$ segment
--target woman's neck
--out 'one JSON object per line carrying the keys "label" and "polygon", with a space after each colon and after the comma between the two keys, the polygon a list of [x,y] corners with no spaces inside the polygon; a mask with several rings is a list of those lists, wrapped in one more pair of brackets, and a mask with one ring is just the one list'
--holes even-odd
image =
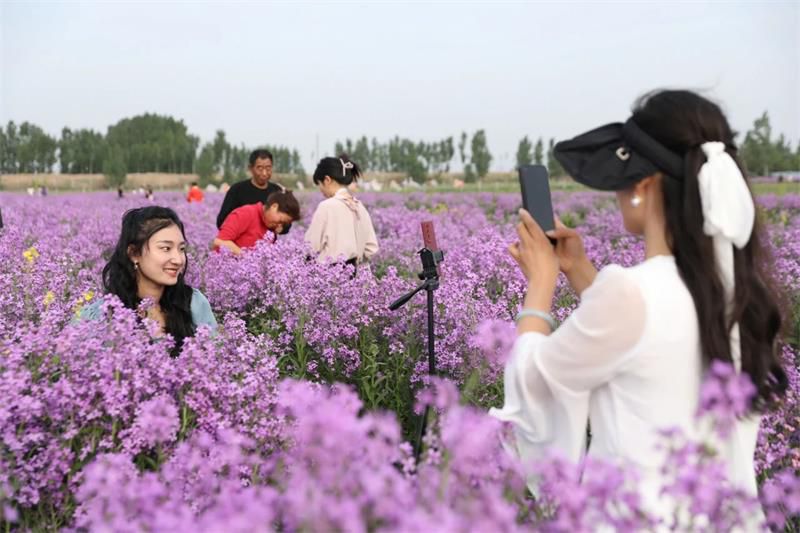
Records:
{"label": "woman's neck", "polygon": [[645,255],[646,259],[657,256],[667,255],[672,255],[672,251],[667,241],[665,224],[660,221],[657,223],[651,223],[645,227],[644,235],[645,243]]}
{"label": "woman's neck", "polygon": [[164,286],[152,282],[152,281],[143,279],[141,276],[137,280],[137,294],[142,299],[149,298],[156,304],[158,304],[164,292]]}

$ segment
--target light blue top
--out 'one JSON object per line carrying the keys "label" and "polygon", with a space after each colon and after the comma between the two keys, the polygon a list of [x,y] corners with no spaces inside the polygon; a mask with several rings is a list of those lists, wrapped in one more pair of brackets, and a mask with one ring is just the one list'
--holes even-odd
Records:
{"label": "light blue top", "polygon": [[[217,322],[207,299],[199,290],[193,288],[193,292],[191,300],[191,314],[195,327],[205,326],[209,326],[212,331],[216,331],[217,327]],[[83,307],[80,312],[79,320],[97,320],[101,319],[100,309],[103,302],[103,298],[100,298],[89,305]]]}

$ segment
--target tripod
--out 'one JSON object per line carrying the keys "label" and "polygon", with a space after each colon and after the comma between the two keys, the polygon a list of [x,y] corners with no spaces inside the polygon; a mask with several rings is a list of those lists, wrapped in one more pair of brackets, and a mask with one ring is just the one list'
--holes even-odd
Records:
{"label": "tripod", "polygon": [[[428,372],[431,377],[436,374],[436,366],[434,346],[434,291],[439,288],[438,264],[444,260],[444,253],[440,250],[435,251],[424,248],[418,252],[421,258],[423,271],[417,275],[422,280],[421,284],[389,305],[389,309],[393,311],[398,309],[408,302],[411,298],[422,290],[426,290],[427,300],[427,325],[428,347]],[[426,405],[424,413],[420,423],[417,439],[414,446],[414,453],[418,462],[421,452],[423,439],[426,429],[430,406]]]}

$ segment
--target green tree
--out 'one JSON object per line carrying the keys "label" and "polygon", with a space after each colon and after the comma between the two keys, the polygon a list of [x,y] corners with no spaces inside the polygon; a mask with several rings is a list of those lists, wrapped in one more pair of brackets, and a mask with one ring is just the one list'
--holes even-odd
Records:
{"label": "green tree", "polygon": [[16,173],[18,165],[17,160],[17,148],[19,141],[17,135],[17,126],[13,121],[9,121],[6,127],[2,140],[2,145],[0,145],[0,161],[2,161],[2,172],[7,173]]}
{"label": "green tree", "polygon": [[551,179],[554,178],[560,177],[565,175],[565,171],[559,161],[555,158],[554,154],[555,138],[550,138],[548,145],[547,159],[547,163],[548,173]]}
{"label": "green tree", "polygon": [[478,179],[487,176],[492,159],[491,155],[488,148],[485,130],[479,130],[473,135],[471,143],[471,161]]}
{"label": "green tree", "polygon": [[115,188],[124,185],[127,175],[127,169],[122,148],[118,146],[112,145],[109,149],[105,160],[103,164],[103,173],[109,187]]}
{"label": "green tree", "polygon": [[58,144],[61,173],[73,174],[80,173],[94,173],[99,171],[107,151],[103,135],[93,130],[83,129],[73,131],[65,127],[61,133],[61,137]]}
{"label": "green tree", "polygon": [[109,127],[106,137],[107,144],[121,149],[128,170],[136,172],[154,172],[189,173],[193,171],[199,140],[196,136],[190,135],[184,122],[170,117],[150,113],[123,119]]}
{"label": "green tree", "polygon": [[458,145],[459,154],[463,169],[464,177],[464,181],[468,183],[473,183],[477,180],[477,176],[474,170],[471,162],[467,160],[468,156],[466,149],[468,136],[466,132],[462,132],[460,138]]}
{"label": "green tree", "polygon": [[468,137],[466,132],[462,132],[460,138],[458,145],[459,154],[462,166],[466,166],[468,164],[466,150],[467,139]]}
{"label": "green tree", "polygon": [[222,130],[217,130],[212,144],[213,160],[216,172],[222,174],[225,164],[225,158],[230,150],[230,146],[227,141],[225,132]]}
{"label": "green tree", "polygon": [[56,139],[45,133],[40,127],[24,121],[20,126],[17,135],[16,141],[18,172],[23,173],[43,173],[50,172],[57,161],[57,150],[58,144]]}
{"label": "green tree", "polygon": [[383,145],[378,142],[377,138],[373,137],[371,141],[370,154],[370,159],[368,163],[367,168],[372,171],[383,171],[382,164],[383,149]]}
{"label": "green tree", "polygon": [[774,150],[771,139],[772,133],[769,117],[766,110],[762,115],[754,121],[753,128],[747,132],[740,153],[746,167],[751,174],[768,176],[772,167]]}
{"label": "green tree", "polygon": [[541,137],[539,137],[535,145],[533,153],[533,162],[538,165],[542,165],[544,156],[543,142]]}
{"label": "green tree", "polygon": [[453,136],[451,136],[441,141],[441,145],[442,161],[444,164],[444,172],[449,172],[451,162],[455,154],[453,140]]}
{"label": "green tree", "polygon": [[11,165],[10,158],[10,145],[8,136],[4,128],[0,127],[0,173],[11,173],[10,169]]}
{"label": "green tree", "polygon": [[292,159],[291,172],[301,178],[305,178],[306,174],[305,170],[302,165],[301,159],[299,153],[296,149],[292,149],[292,154],[291,161]]}
{"label": "green tree", "polygon": [[342,142],[338,141],[336,141],[334,149],[334,154],[339,155],[346,152],[345,146]]}
{"label": "green tree", "polygon": [[516,155],[516,163],[518,168],[525,165],[530,165],[532,161],[532,145],[530,141],[526,135],[519,141],[518,149]]}
{"label": "green tree", "polygon": [[800,142],[799,140],[795,153],[795,161],[794,163],[793,170],[800,170]]}
{"label": "green tree", "polygon": [[203,147],[197,160],[195,168],[199,178],[199,182],[202,187],[204,187],[213,181],[215,174],[215,163],[214,159],[215,155],[213,144],[209,143]]}
{"label": "green tree", "polygon": [[370,163],[370,151],[369,142],[366,136],[362,136],[355,144],[352,151],[349,155],[362,169],[366,170]]}

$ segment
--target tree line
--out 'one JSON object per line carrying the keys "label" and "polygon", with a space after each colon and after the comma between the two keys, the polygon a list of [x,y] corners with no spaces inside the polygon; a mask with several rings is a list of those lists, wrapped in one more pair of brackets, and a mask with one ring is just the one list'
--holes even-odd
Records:
{"label": "tree line", "polygon": [[546,165],[548,169],[548,174],[552,177],[564,176],[565,172],[563,167],[553,155],[554,147],[556,142],[554,138],[549,139],[545,161],[544,144],[540,136],[534,145],[526,135],[519,143],[516,156],[517,167],[531,164]]}
{"label": "tree line", "polygon": [[[189,132],[183,121],[172,117],[146,113],[121,120],[110,126],[105,134],[89,129],[62,128],[60,138],[53,137],[35,124],[24,122],[18,125],[12,121],[0,128],[0,172],[7,174],[24,173],[51,173],[56,166],[65,174],[104,173],[112,186],[122,184],[128,172],[197,173],[204,185],[218,177],[228,182],[246,178],[249,154],[255,148],[229,142],[224,131],[218,129],[213,140],[202,145],[199,138]],[[432,176],[449,172],[454,161],[461,161],[465,182],[474,182],[486,176],[493,158],[489,149],[485,130],[481,129],[470,134],[463,132],[456,138],[451,136],[435,141],[417,141],[397,136],[385,141],[363,137],[335,142],[335,154],[346,152],[367,171],[405,173],[420,184]],[[794,149],[784,135],[774,136],[768,114],[764,111],[740,142],[740,155],[751,174],[764,176],[783,171],[800,170],[800,142]],[[551,138],[546,142],[540,137],[534,141],[526,135],[519,142],[516,155],[517,166],[534,163],[547,165],[551,176],[561,176],[565,171],[552,155],[555,139]],[[275,145],[260,145],[274,153],[274,172],[306,176],[297,149]]]}
{"label": "tree line", "polygon": [[[383,143],[373,137],[370,142],[365,135],[356,140],[346,139],[335,143],[334,150],[336,154],[347,153],[366,171],[404,173],[418,183],[424,183],[429,177],[448,172],[456,154],[456,145],[452,136],[434,142],[416,141],[396,136]],[[485,130],[476,130],[469,139],[467,132],[462,132],[457,145],[458,153],[464,172],[466,182],[474,182],[488,174],[492,156],[488,148]]]}
{"label": "tree line", "polygon": [[800,170],[800,141],[793,151],[790,143],[782,133],[776,138],[774,138],[767,111],[755,120],[752,129],[747,131],[740,146],[739,154],[751,174],[757,176],[768,176],[775,172]]}
{"label": "tree line", "polygon": [[[62,129],[60,138],[52,137],[37,125],[26,122],[18,125],[11,121],[0,129],[0,172],[7,174],[26,173],[51,173],[57,163],[61,174],[103,173],[112,186],[122,185],[127,173],[155,172],[160,173],[197,173],[204,184],[212,181],[216,175],[227,181],[243,179],[247,176],[248,156],[255,147],[230,144],[223,130],[218,130],[213,141],[200,146],[200,139],[189,132],[183,121],[172,117],[146,113],[121,120],[109,127],[105,135],[92,129]],[[304,174],[298,150],[280,146],[261,145],[257,147],[270,149],[274,155],[274,168],[277,173]]]}

